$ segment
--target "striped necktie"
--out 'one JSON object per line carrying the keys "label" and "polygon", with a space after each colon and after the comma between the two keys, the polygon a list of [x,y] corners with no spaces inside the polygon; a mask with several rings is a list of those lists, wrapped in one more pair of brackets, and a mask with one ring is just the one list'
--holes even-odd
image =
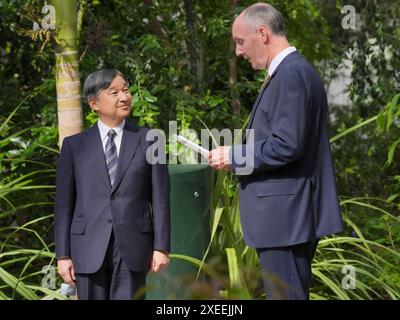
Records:
{"label": "striped necktie", "polygon": [[105,151],[105,156],[107,169],[110,180],[111,186],[112,186],[114,181],[117,167],[118,158],[117,149],[114,140],[115,135],[116,137],[116,133],[112,128],[108,133],[108,140],[106,144]]}

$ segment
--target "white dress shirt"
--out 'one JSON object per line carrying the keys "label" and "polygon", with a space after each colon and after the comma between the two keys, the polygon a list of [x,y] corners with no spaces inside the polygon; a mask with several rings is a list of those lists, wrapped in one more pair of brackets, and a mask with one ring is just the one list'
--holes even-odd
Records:
{"label": "white dress shirt", "polygon": [[116,136],[114,136],[114,142],[116,146],[118,157],[119,155],[122,138],[124,125],[125,125],[125,119],[117,126],[113,128],[111,128],[106,125],[99,119],[97,125],[98,123],[98,126],[101,138],[104,153],[105,151],[105,147],[108,140],[108,132],[112,129],[116,132]]}
{"label": "white dress shirt", "polygon": [[268,70],[268,74],[270,77],[285,57],[291,53],[297,50],[295,47],[289,47],[283,50],[275,56],[271,62],[269,67]]}

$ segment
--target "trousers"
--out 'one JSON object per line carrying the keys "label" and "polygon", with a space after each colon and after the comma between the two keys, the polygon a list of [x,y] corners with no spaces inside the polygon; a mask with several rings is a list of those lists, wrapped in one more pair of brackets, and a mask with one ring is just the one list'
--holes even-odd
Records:
{"label": "trousers", "polygon": [[76,274],[76,281],[78,300],[122,300],[145,299],[145,294],[146,278],[147,272],[132,272],[124,263],[115,240],[114,234],[112,231],[104,260],[101,267],[97,272],[89,274]]}

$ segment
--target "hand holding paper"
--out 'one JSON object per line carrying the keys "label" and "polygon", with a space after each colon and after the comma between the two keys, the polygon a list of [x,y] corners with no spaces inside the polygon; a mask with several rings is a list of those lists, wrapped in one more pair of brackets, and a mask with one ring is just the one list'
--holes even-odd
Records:
{"label": "hand holding paper", "polygon": [[231,147],[228,146],[224,147],[219,147],[213,150],[209,151],[201,146],[196,144],[182,136],[178,134],[177,141],[182,144],[194,151],[201,154],[204,158],[208,160],[210,166],[217,170],[224,170],[228,171],[231,170],[231,165],[229,157],[229,151]]}
{"label": "hand holding paper", "polygon": [[231,169],[231,162],[229,157],[229,153],[231,148],[230,146],[221,146],[214,149],[209,152],[208,160],[209,164],[213,169],[220,170],[230,171]]}

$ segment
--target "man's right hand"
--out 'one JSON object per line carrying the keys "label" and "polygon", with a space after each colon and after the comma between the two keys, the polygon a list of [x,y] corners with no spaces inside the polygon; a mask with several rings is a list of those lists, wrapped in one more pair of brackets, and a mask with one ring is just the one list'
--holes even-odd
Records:
{"label": "man's right hand", "polygon": [[58,270],[58,274],[63,278],[64,282],[70,285],[75,285],[75,281],[76,281],[74,269],[72,260],[69,258],[62,258],[57,261]]}

